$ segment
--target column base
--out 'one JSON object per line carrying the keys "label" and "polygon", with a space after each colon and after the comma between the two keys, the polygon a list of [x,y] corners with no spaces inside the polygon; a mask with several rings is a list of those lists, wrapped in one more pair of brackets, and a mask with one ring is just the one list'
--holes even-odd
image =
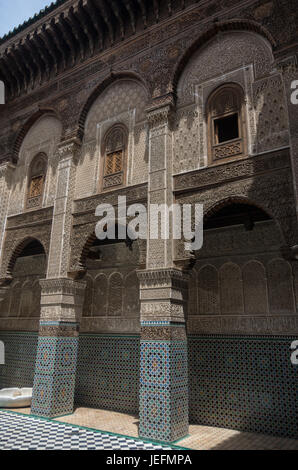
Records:
{"label": "column base", "polygon": [[[54,417],[73,413],[75,382],[75,377],[78,346],[78,337],[44,337],[40,336],[38,342],[37,357],[36,362],[31,413],[38,416],[53,418]],[[65,323],[62,327],[66,328]]]}

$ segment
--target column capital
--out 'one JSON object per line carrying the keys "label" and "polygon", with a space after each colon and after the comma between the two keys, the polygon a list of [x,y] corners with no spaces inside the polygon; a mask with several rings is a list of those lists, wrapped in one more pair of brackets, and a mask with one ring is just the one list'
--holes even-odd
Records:
{"label": "column capital", "polygon": [[84,292],[86,285],[86,283],[82,281],[76,281],[72,279],[68,278],[50,278],[46,279],[42,279],[39,281],[43,292],[54,292],[77,293],[81,291]]}
{"label": "column capital", "polygon": [[167,322],[167,324],[176,323],[184,323],[188,288],[189,274],[181,270],[172,268],[165,268],[153,270],[138,271],[138,277],[140,281],[141,317],[141,323],[145,325],[149,322],[158,322],[159,325],[162,322]]}
{"label": "column capital", "polygon": [[84,294],[86,286],[85,282],[80,282],[67,278],[56,278],[54,279],[50,279],[40,280],[40,285],[42,290],[41,295],[41,321],[58,321],[75,322],[80,323],[84,299]]}
{"label": "column capital", "polygon": [[150,127],[158,127],[168,123],[171,120],[173,112],[173,106],[171,103],[167,103],[160,106],[153,106],[147,109],[147,119]]}
{"label": "column capital", "polygon": [[2,303],[6,296],[9,290],[9,289],[8,285],[7,287],[0,287],[0,304]]}
{"label": "column capital", "polygon": [[293,78],[297,77],[298,67],[298,61],[297,54],[296,56],[295,54],[285,58],[277,58],[275,62],[277,70],[284,75],[292,76]]}
{"label": "column capital", "polygon": [[10,161],[7,161],[0,163],[0,178],[2,177],[6,177],[8,173],[9,173],[14,170],[15,170],[16,166],[12,163]]}
{"label": "column capital", "polygon": [[75,137],[61,142],[60,142],[58,146],[58,151],[60,160],[67,158],[76,156],[81,146],[81,143],[79,138]]}
{"label": "column capital", "polygon": [[190,276],[188,272],[180,269],[172,268],[161,268],[159,269],[153,269],[141,270],[137,271],[137,274],[142,287],[153,287],[160,286],[158,287],[172,286],[174,281],[177,286],[179,282],[182,288],[187,286]]}

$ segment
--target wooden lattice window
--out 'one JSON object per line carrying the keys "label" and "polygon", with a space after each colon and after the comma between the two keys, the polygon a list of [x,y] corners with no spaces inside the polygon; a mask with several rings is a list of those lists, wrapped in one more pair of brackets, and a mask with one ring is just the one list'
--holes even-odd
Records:
{"label": "wooden lattice window", "polygon": [[246,145],[245,118],[243,93],[240,87],[234,84],[229,84],[221,87],[214,92],[209,98],[207,107],[209,136],[208,140],[209,154],[209,162],[214,164],[223,159],[235,159],[244,156],[246,152]]}
{"label": "wooden lattice window", "polygon": [[103,189],[109,189],[115,187],[121,186],[125,184],[125,175],[126,153],[127,134],[123,126],[115,125],[107,134],[104,143],[104,154],[103,177]]}
{"label": "wooden lattice window", "polygon": [[46,156],[43,154],[38,154],[32,161],[30,166],[29,175],[29,181],[27,199],[27,207],[28,209],[41,207],[42,205],[44,186],[46,174],[47,164]]}

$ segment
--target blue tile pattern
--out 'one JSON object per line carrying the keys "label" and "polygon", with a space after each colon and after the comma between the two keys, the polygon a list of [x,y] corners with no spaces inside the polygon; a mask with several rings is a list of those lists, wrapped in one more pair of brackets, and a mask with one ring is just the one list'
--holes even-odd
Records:
{"label": "blue tile pattern", "polygon": [[138,336],[92,335],[81,335],[79,340],[78,364],[77,368],[75,401],[76,405],[133,413],[138,413],[139,405],[139,375],[140,339]]}
{"label": "blue tile pattern", "polygon": [[38,337],[37,333],[0,332],[0,339],[5,345],[5,365],[0,365],[0,388],[21,387],[33,387],[34,371],[36,356]]}
{"label": "blue tile pattern", "polygon": [[188,337],[189,351],[189,385],[190,419],[193,423],[234,429],[250,432],[255,432],[298,439],[298,367],[291,364],[290,359],[290,344],[295,338],[289,337],[215,336]]}
{"label": "blue tile pattern", "polygon": [[32,413],[39,416],[52,417],[59,416],[73,412],[74,395],[78,345],[78,338],[60,337],[44,337],[40,336],[38,342],[32,403]]}
{"label": "blue tile pattern", "polygon": [[187,345],[186,341],[141,341],[141,350],[140,397],[140,436],[156,440],[160,440],[172,442],[185,436],[188,434],[188,394],[187,371]]}

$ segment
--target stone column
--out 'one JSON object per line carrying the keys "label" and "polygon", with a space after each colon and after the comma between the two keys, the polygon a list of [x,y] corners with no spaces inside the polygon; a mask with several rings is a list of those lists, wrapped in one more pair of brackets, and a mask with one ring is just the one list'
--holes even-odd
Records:
{"label": "stone column", "polygon": [[55,417],[73,413],[75,383],[79,332],[79,327],[84,299],[85,283],[59,278],[61,279],[48,279],[39,281],[42,289],[41,300],[41,315],[39,336],[35,369],[34,388],[31,413],[35,415],[47,417]]}
{"label": "stone column", "polygon": [[78,345],[79,329],[84,298],[85,283],[75,281],[68,277],[68,273],[70,258],[70,241],[72,222],[72,206],[74,194],[75,168],[75,160],[78,148],[77,142],[73,140],[61,144],[59,151],[60,155],[60,160],[58,168],[58,179],[54,210],[48,266],[47,279],[39,281],[42,289],[41,298],[41,310],[40,327],[35,372],[32,405],[32,414],[48,417],[54,417],[72,413],[73,409]]}
{"label": "stone column", "polygon": [[[148,233],[147,250],[147,261],[146,270],[139,271],[141,307],[141,361],[140,384],[140,436],[146,438],[167,442],[173,442],[182,438],[188,434],[188,376],[187,345],[185,325],[185,310],[187,294],[188,275],[173,266],[173,239],[165,240],[152,240]],[[169,121],[171,113],[171,103],[149,111],[148,118],[150,127],[149,176],[148,202],[152,204],[166,204],[170,206],[173,202],[172,173],[172,134]],[[149,203],[149,217],[151,208]]]}
{"label": "stone column", "polygon": [[139,273],[141,302],[141,362],[140,385],[140,436],[151,439],[167,442],[173,442],[184,437],[188,434],[188,376],[187,343],[185,327],[185,316],[184,312],[187,293],[188,276],[180,270],[170,269],[148,270]]}

